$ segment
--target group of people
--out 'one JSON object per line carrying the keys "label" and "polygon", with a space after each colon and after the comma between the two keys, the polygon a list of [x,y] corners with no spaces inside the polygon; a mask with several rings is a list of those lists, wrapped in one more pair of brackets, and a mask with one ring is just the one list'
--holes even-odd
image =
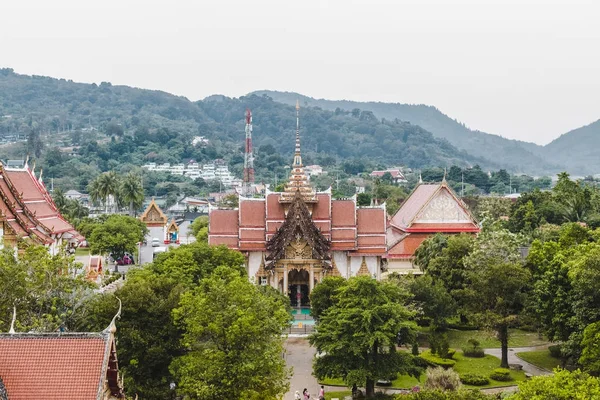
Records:
{"label": "group of people", "polygon": [[[302,398],[298,390],[295,393],[295,400],[308,400],[311,398],[309,392],[307,388],[304,388],[303,392],[302,393]],[[325,400],[325,395],[324,386],[321,386],[319,392],[318,396],[316,400]]]}

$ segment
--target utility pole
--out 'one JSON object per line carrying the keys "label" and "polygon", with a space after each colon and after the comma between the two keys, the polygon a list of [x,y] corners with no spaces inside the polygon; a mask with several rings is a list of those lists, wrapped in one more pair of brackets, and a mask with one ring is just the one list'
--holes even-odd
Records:
{"label": "utility pole", "polygon": [[461,172],[461,197],[464,197],[464,172]]}

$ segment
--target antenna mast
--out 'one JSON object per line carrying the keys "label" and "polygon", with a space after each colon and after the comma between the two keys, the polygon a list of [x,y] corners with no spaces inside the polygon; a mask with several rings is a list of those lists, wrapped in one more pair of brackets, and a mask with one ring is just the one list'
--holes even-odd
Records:
{"label": "antenna mast", "polygon": [[245,151],[244,162],[243,185],[243,190],[242,192],[244,196],[250,196],[252,193],[252,185],[254,182],[254,169],[253,164],[252,141],[252,115],[250,109],[247,109],[245,116],[246,120],[245,133]]}

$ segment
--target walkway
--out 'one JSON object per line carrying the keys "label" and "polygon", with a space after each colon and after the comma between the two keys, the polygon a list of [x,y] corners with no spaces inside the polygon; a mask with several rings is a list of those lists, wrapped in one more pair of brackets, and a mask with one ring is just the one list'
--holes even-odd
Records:
{"label": "walkway", "polygon": [[[522,347],[514,347],[508,349],[508,360],[509,364],[519,364],[523,366],[523,371],[530,374],[534,376],[543,375],[551,375],[551,372],[540,368],[523,360],[516,355],[516,353],[542,350],[548,348],[548,345],[540,345],[542,346]],[[491,349],[484,349],[485,353],[492,355],[496,357],[501,358],[501,348],[493,348]]]}

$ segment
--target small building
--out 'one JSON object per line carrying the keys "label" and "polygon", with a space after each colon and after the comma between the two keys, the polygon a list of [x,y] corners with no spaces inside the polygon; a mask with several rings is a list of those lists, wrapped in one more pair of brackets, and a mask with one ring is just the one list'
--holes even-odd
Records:
{"label": "small building", "polygon": [[383,177],[386,173],[390,173],[393,182],[397,184],[399,183],[403,183],[407,182],[406,178],[404,176],[401,171],[402,170],[395,168],[397,169],[389,169],[371,172],[370,176],[374,178],[379,178]]}
{"label": "small building", "polygon": [[116,327],[114,318],[108,328],[98,333],[81,333],[63,332],[41,333],[0,333],[0,399],[21,400],[64,400],[68,399],[87,400],[116,400],[125,398],[119,373],[115,337]]}
{"label": "small building", "polygon": [[439,184],[419,184],[405,201],[393,217],[388,221],[387,234],[388,253],[387,251],[388,273],[395,272],[402,274],[412,273],[417,275],[422,273],[418,267],[414,265],[414,253],[423,241],[437,233],[451,234],[462,233],[477,234],[480,229],[476,221],[469,211],[465,203],[460,200],[444,180]]}
{"label": "small building", "polygon": [[322,174],[323,174],[323,168],[319,165],[309,165],[304,168],[305,172],[307,175],[309,179],[313,176],[318,176]]}

